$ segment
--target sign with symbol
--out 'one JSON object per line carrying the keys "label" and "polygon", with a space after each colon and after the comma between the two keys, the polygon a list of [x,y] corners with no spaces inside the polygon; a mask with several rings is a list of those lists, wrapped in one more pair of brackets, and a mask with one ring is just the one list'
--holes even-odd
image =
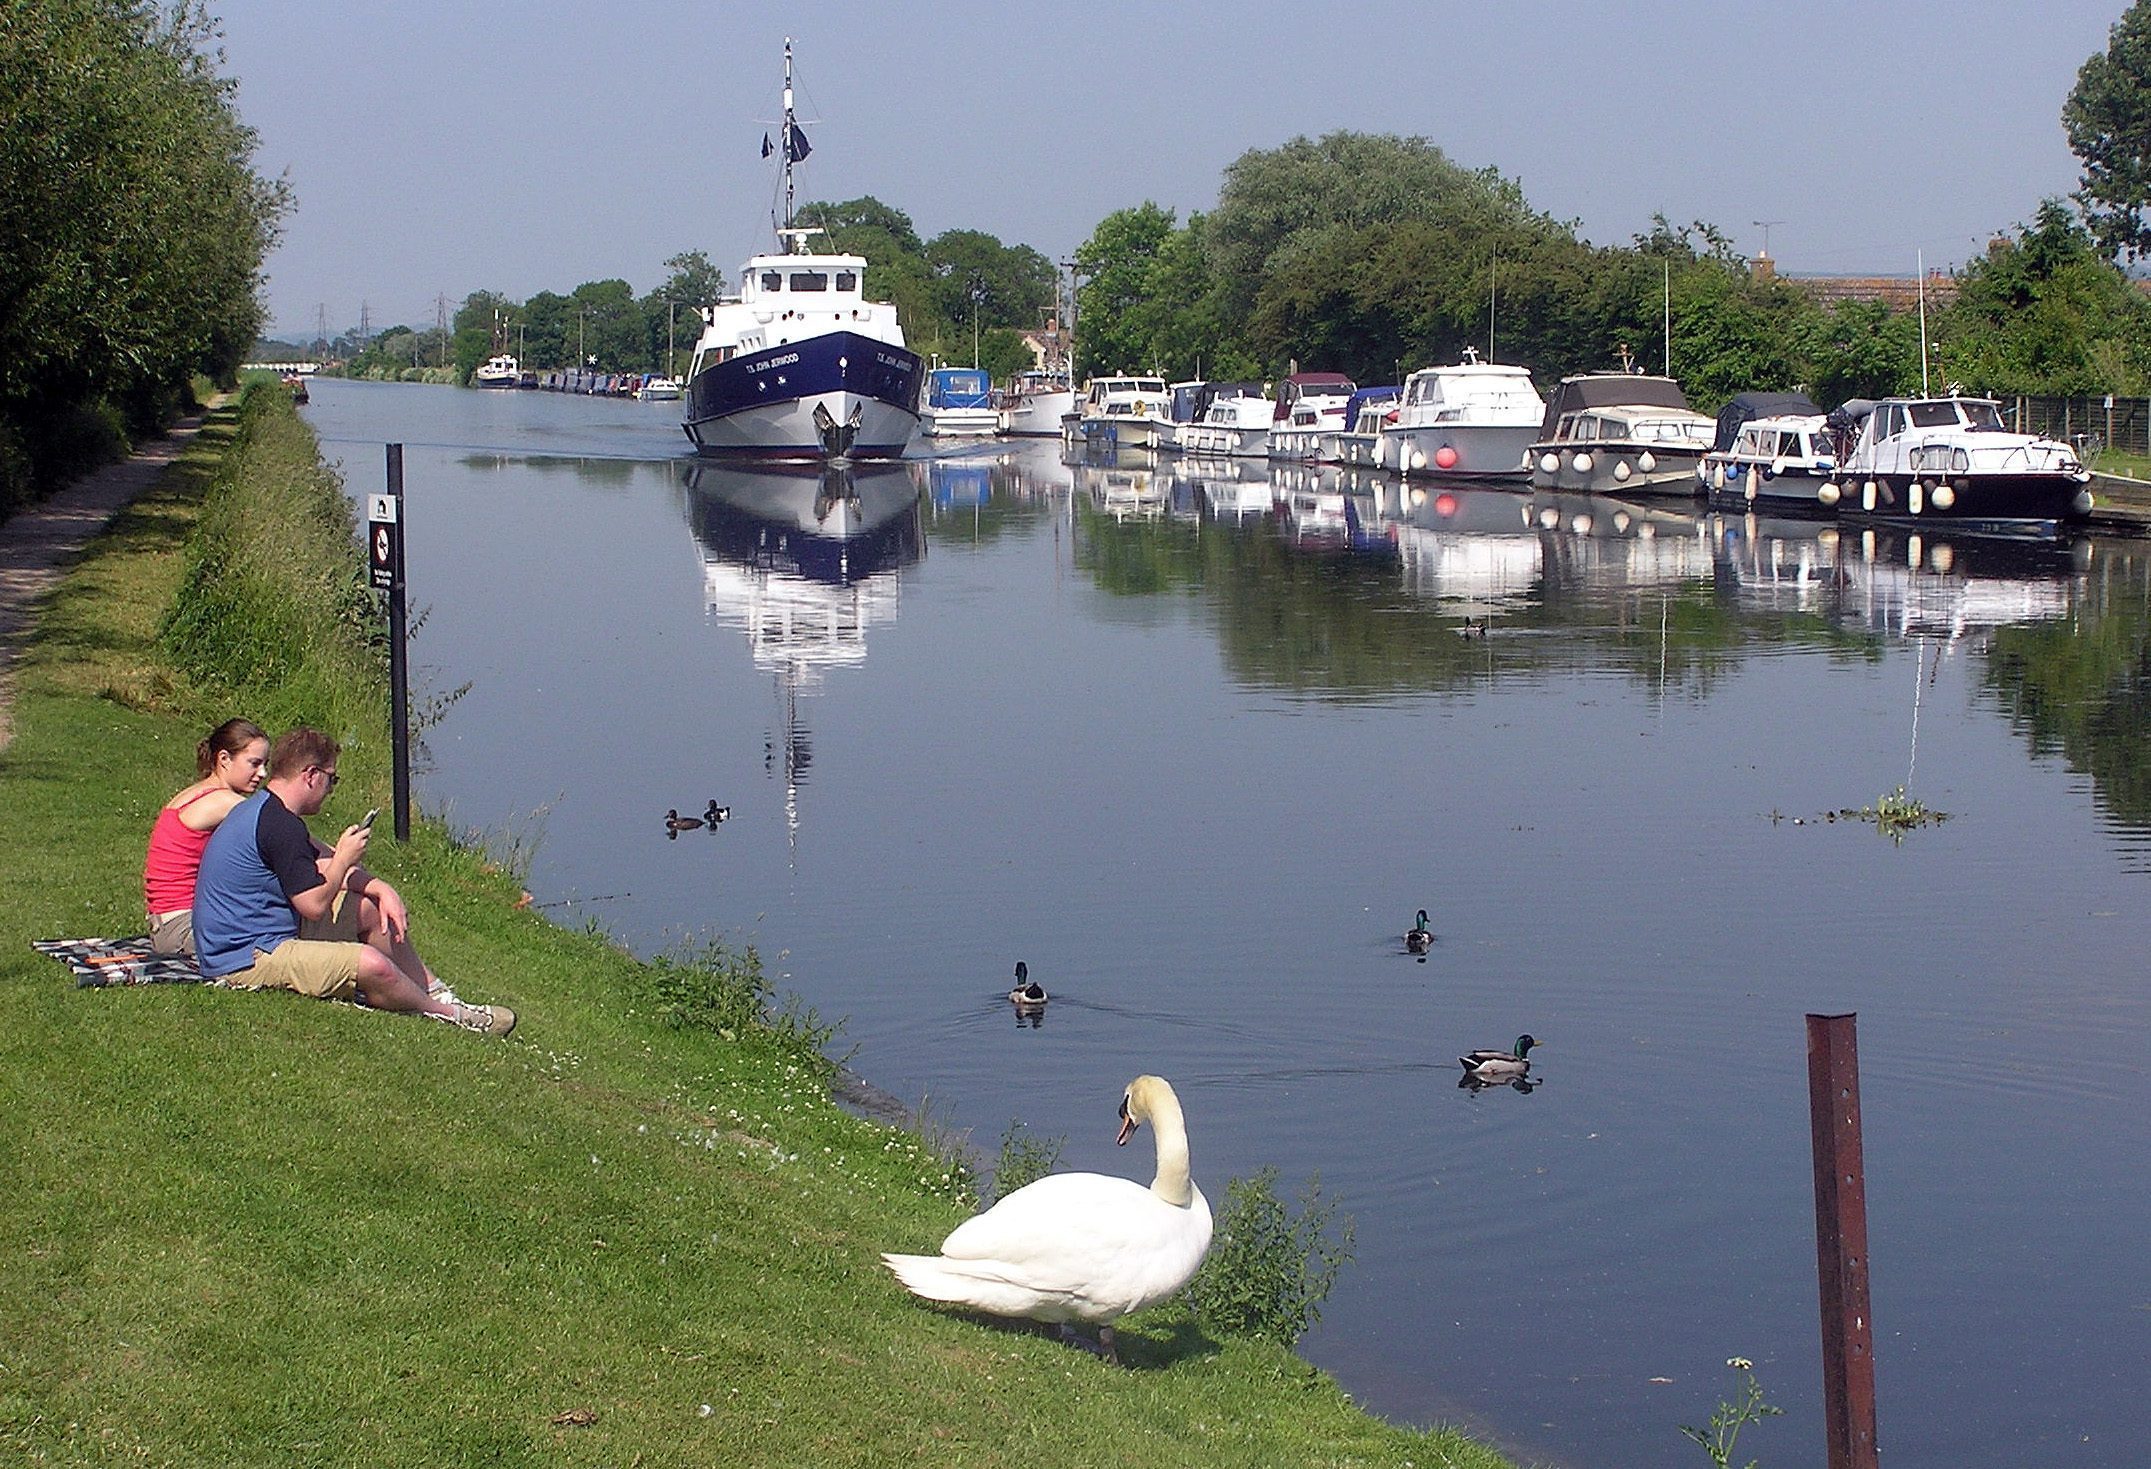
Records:
{"label": "sign with symbol", "polygon": [[368,546],[369,550],[370,585],[377,590],[390,590],[394,585],[397,560],[397,538],[399,534],[399,497],[387,494],[371,494],[369,498]]}

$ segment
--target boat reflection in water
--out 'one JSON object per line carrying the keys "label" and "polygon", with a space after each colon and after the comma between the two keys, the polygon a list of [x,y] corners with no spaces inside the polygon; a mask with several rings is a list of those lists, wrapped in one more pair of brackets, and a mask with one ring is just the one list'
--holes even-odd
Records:
{"label": "boat reflection in water", "polygon": [[1075,493],[1088,496],[1094,508],[1116,520],[1163,518],[1171,499],[1171,477],[1159,471],[1146,454],[1140,460],[1130,455],[1124,463],[1109,465],[1079,459],[1073,466]]}
{"label": "boat reflection in water", "polygon": [[1998,627],[2064,618],[2074,612],[2095,545],[2088,539],[2032,539],[1922,533],[1891,526],[1848,527],[1792,517],[1717,515],[1710,517],[1717,580],[1744,606],[1757,611],[1810,613],[1847,628],[1906,637],[1956,639]]}
{"label": "boat reflection in water", "polygon": [[831,464],[818,470],[694,463],[684,470],[691,528],[702,553],[706,614],[739,628],[748,637],[755,668],[774,677],[783,727],[766,740],[765,767],[784,781],[787,826],[795,851],[799,817],[798,793],[812,760],[811,737],[799,716],[798,695],[815,691],[829,670],[863,662],[869,627],[895,619],[902,570],[924,556],[920,485],[914,464],[883,463]]}
{"label": "boat reflection in water", "polygon": [[1390,527],[1398,549],[1406,591],[1419,598],[1447,603],[1469,618],[1481,619],[1528,605],[1536,595],[1542,560],[1540,531],[1528,497],[1515,482],[1452,480],[1433,485],[1385,474],[1374,487],[1375,517]]}

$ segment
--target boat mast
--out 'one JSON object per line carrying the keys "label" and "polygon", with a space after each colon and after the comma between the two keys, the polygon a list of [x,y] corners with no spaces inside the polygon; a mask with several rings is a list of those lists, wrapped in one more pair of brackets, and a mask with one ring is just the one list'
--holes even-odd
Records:
{"label": "boat mast", "polygon": [[1916,252],[1916,266],[1918,273],[1919,288],[1918,292],[1920,339],[1922,362],[1922,397],[1930,396],[1928,360],[1927,322],[1926,309],[1926,278],[1923,249]]}
{"label": "boat mast", "polygon": [[793,165],[794,110],[792,41],[788,36],[785,40],[782,131],[783,179],[784,201],[783,223],[786,231],[792,229],[794,196]]}

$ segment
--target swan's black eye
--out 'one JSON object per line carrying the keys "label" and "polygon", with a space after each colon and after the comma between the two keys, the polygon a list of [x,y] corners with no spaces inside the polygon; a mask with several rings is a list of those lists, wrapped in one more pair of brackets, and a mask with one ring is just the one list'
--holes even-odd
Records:
{"label": "swan's black eye", "polygon": [[1129,1115],[1129,1099],[1125,1094],[1118,1108],[1118,1115],[1122,1120],[1126,1120]]}

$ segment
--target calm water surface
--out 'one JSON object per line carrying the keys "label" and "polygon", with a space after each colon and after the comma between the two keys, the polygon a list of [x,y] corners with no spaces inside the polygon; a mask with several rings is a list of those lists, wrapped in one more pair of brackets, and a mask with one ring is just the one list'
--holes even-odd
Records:
{"label": "calm water surface", "polygon": [[[1700,1461],[1675,1426],[1705,1421],[1743,1354],[1787,1413],[1740,1441],[1768,1464],[1820,1462],[1820,1381],[1803,1012],[1859,1012],[1882,1448],[1894,1466],[2144,1464],[2151,1424],[2140,1381],[2151,1358],[2151,1009],[2144,978],[2151,876],[2151,551],[2133,542],[1945,543],[1500,490],[1426,496],[1379,478],[1063,466],[1049,445],[997,446],[839,482],[694,467],[669,406],[320,381],[309,414],[357,493],[379,488],[382,440],[406,442],[411,595],[430,611],[412,655],[434,689],[472,682],[430,742],[420,801],[463,827],[541,837],[530,885],[567,922],[593,917],[645,952],[703,934],[758,944],[784,986],[836,1017],[864,1075],[992,1148],[1011,1118],[1066,1141],[1065,1166],[1147,1174],[1148,1158],[1110,1146],[1121,1085],[1148,1069],[1177,1083],[1206,1192],[1274,1163],[1290,1188],[1312,1175],[1357,1218],[1357,1254],[1302,1349],[1380,1413],[1463,1422],[1535,1462],[1600,1466]],[[1534,1092],[1459,1090],[1456,1055],[1535,1033]],[[1822,819],[1900,786],[1951,819],[1893,844],[1865,823]],[[1017,1025],[1003,996],[1018,957],[1056,996],[1040,1028]],[[661,815],[716,799],[734,812],[721,831],[665,839]],[[1440,938],[1426,964],[1405,956],[1399,937],[1424,905]]]}

